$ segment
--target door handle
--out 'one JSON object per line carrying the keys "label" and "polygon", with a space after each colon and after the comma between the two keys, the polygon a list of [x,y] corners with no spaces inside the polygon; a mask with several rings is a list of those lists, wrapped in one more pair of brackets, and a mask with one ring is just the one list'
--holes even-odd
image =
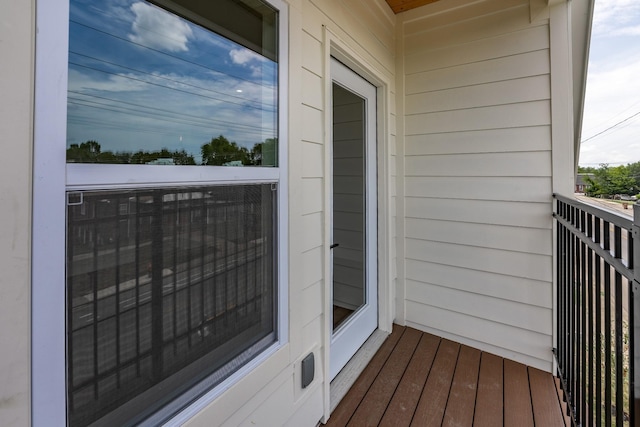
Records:
{"label": "door handle", "polygon": [[331,245],[330,244],[330,249],[333,249],[339,246],[339,243],[335,243]]}

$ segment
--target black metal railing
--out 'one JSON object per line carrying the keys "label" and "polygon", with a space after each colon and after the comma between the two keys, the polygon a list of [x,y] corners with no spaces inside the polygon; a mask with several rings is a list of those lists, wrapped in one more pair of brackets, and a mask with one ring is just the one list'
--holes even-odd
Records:
{"label": "black metal railing", "polygon": [[570,198],[556,195],[555,213],[557,240],[557,346],[555,350],[558,372],[573,423],[577,426],[635,426],[640,422],[638,404],[640,399],[638,372],[640,313],[640,294],[639,290],[640,268],[640,227],[640,206],[633,205],[634,219],[592,206]]}
{"label": "black metal railing", "polygon": [[197,187],[75,192],[69,195],[67,235],[67,396],[71,425],[86,425],[105,416],[112,417],[105,423],[113,425],[139,421],[159,407],[165,407],[186,389],[215,374],[218,381],[224,379],[261,349],[266,336],[275,341],[276,294],[275,187],[272,183]]}

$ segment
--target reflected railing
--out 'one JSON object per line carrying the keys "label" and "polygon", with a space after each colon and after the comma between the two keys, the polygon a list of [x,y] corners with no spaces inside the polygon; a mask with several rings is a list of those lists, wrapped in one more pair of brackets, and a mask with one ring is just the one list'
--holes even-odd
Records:
{"label": "reflected railing", "polygon": [[275,340],[275,282],[275,184],[250,184],[179,188],[102,191],[69,193],[67,240],[67,396],[71,425],[86,425],[98,419],[113,425],[142,419],[212,375],[221,381]]}

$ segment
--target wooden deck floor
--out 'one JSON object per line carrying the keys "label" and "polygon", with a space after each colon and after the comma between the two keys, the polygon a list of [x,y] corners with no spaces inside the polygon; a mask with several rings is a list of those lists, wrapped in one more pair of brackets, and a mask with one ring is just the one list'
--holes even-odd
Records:
{"label": "wooden deck floor", "polygon": [[514,426],[521,427],[534,426],[545,427],[564,426],[568,419],[563,415],[554,380],[550,374],[476,349],[409,328],[394,325],[393,331],[332,414],[326,426],[418,426],[422,427],[439,426]]}

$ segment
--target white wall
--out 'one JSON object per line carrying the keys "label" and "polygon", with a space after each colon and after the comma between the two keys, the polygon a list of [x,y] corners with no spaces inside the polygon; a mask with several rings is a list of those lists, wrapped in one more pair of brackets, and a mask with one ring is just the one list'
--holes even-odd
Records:
{"label": "white wall", "polygon": [[404,247],[406,258],[401,268],[406,281],[399,291],[406,299],[403,307],[408,325],[547,370],[551,369],[552,327],[551,112],[549,20],[543,19],[530,23],[528,0],[494,0],[483,2],[451,1],[437,3],[400,15],[399,29],[402,39],[398,88],[406,96],[398,101],[405,114],[403,151],[404,155]]}
{"label": "white wall", "polygon": [[33,102],[34,7],[31,1],[3,2],[0,17],[0,74],[0,136],[2,151],[0,159],[0,250],[0,358],[0,426],[28,425],[30,420],[30,260],[30,205]]}
{"label": "white wall", "polygon": [[[189,425],[316,425],[328,404],[327,384],[323,382],[328,321],[324,313],[327,296],[327,219],[325,188],[328,61],[327,31],[372,73],[390,82],[384,100],[382,163],[391,188],[381,195],[391,214],[381,220],[380,227],[393,241],[381,259],[391,261],[386,277],[380,279],[393,289],[396,278],[394,263],[399,250],[398,276],[407,279],[396,289],[398,321],[545,369],[550,369],[552,321],[551,166],[549,20],[530,23],[527,0],[490,0],[471,4],[466,0],[447,0],[394,17],[383,0],[290,0],[290,115],[289,120],[290,176],[289,343],[190,421]],[[0,292],[0,425],[29,425],[30,259],[33,67],[34,45],[33,0],[5,4],[0,20],[0,94],[0,134],[4,140],[0,171],[0,267],[3,271]],[[300,360],[310,352],[316,354],[316,379],[306,390],[300,389]],[[395,245],[396,206],[402,214],[396,223],[402,234]],[[396,123],[396,105],[398,116],[407,115]]]}
{"label": "white wall", "polygon": [[[289,184],[290,286],[289,290],[290,312],[290,344],[190,421],[189,426],[238,425],[256,426],[316,426],[328,407],[328,384],[323,381],[325,365],[325,342],[330,333],[328,320],[324,311],[329,305],[329,283],[325,282],[328,261],[329,229],[325,183],[325,166],[326,145],[330,140],[326,128],[330,114],[324,109],[330,106],[327,97],[330,80],[328,73],[329,50],[326,31],[330,31],[340,44],[370,69],[372,75],[380,75],[390,82],[394,82],[395,17],[383,0],[290,0],[290,51]],[[395,174],[395,161],[386,142],[392,143],[395,130],[393,105],[394,87],[389,87],[385,97],[388,114],[381,125],[385,128],[382,151],[389,154],[385,161],[388,175]],[[316,366],[315,381],[303,391],[300,386],[300,362],[310,352],[314,352]],[[383,196],[389,198],[386,204],[392,207],[393,191]],[[394,232],[391,227],[385,226],[385,233]],[[388,224],[395,221],[395,217],[387,217]],[[390,276],[396,272],[389,269]]]}
{"label": "white wall", "polygon": [[[328,408],[328,385],[325,381],[325,342],[328,332],[324,306],[328,301],[328,286],[325,281],[329,241],[325,237],[326,224],[325,175],[325,145],[329,138],[325,131],[328,117],[325,110],[327,89],[329,82],[326,31],[331,31],[341,46],[349,51],[373,75],[382,76],[385,81],[394,82],[395,17],[383,0],[290,0],[290,27],[289,129],[290,162],[290,217],[289,300],[289,342],[187,423],[191,425],[273,425],[315,426]],[[35,0],[5,3],[0,19],[0,132],[3,150],[0,168],[0,265],[3,272],[0,282],[0,419],[0,425],[30,425],[30,326],[31,286],[30,279],[32,195],[34,60],[35,54]],[[393,137],[393,85],[382,94],[388,115],[381,124],[384,129],[382,153],[392,152],[385,144]],[[315,381],[303,391],[300,385],[300,362],[310,351],[316,355]],[[393,217],[387,217],[384,233],[392,233],[390,226]],[[393,161],[383,156],[384,165],[393,165]],[[382,196],[392,198],[394,192],[388,191]],[[385,170],[390,174],[396,174],[392,166]],[[394,272],[388,269],[391,282]]]}

